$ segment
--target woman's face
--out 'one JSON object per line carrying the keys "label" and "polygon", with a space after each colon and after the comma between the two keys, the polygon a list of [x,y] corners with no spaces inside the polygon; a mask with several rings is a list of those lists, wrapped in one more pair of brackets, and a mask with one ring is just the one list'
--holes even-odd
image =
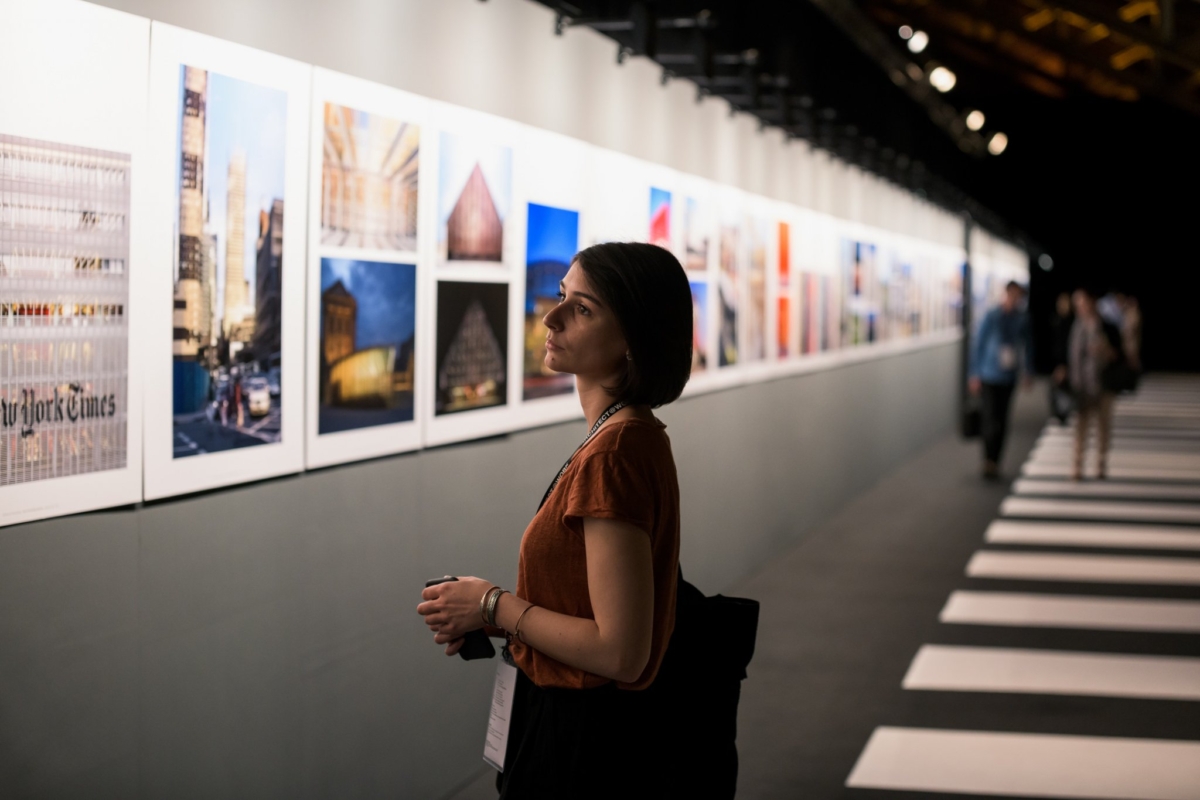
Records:
{"label": "woman's face", "polygon": [[553,371],[606,380],[621,370],[626,359],[627,345],[615,315],[600,301],[598,293],[592,289],[578,263],[573,263],[560,285],[559,303],[542,319],[548,331],[544,364]]}

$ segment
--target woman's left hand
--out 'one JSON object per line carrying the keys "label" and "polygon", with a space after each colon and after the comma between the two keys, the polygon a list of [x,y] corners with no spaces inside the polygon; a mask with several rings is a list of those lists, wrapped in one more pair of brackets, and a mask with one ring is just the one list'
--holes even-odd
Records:
{"label": "woman's left hand", "polygon": [[417,606],[417,612],[425,618],[425,623],[433,630],[435,643],[447,644],[485,626],[480,613],[480,600],[495,585],[485,580],[473,577],[459,577],[457,581],[446,581],[424,589],[422,593],[423,602]]}

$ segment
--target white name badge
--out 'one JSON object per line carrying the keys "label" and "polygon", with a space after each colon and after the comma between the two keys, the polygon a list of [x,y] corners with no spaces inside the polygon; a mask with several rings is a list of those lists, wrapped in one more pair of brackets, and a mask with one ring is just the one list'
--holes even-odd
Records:
{"label": "white name badge", "polygon": [[502,658],[497,660],[497,668],[483,756],[484,761],[500,772],[503,772],[510,726],[510,721],[517,681],[517,668]]}
{"label": "white name badge", "polygon": [[1015,348],[1008,345],[1002,345],[999,350],[998,359],[1001,368],[1005,370],[1011,370],[1015,369],[1017,360]]}

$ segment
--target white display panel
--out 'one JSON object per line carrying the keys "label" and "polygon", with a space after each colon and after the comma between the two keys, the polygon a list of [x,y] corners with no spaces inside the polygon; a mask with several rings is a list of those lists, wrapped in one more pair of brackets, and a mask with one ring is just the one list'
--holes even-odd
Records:
{"label": "white display panel", "polygon": [[423,423],[424,443],[437,445],[508,432],[518,427],[517,407],[521,396],[521,365],[513,351],[520,300],[515,279],[523,262],[525,197],[522,181],[527,168],[521,146],[523,127],[512,121],[442,103],[431,103],[431,121],[437,135],[430,139],[429,163],[437,164],[436,193],[430,193],[436,205],[423,246],[435,267],[422,296],[425,321],[418,330],[420,365],[417,381],[428,410]]}
{"label": "white display panel", "polygon": [[148,144],[153,183],[149,191],[152,212],[142,234],[154,268],[145,306],[149,325],[142,352],[146,362],[145,498],[152,499],[300,471],[304,464],[304,294],[310,116],[311,66],[156,22],[151,31]]}
{"label": "white display panel", "polygon": [[389,87],[318,68],[313,72],[309,169],[306,397],[306,463],[309,468],[417,449],[421,443],[421,422],[429,396],[418,384],[425,350],[420,346],[429,326],[423,324],[430,307],[418,302],[431,278],[430,261],[422,255],[421,233],[428,230],[435,171],[428,162],[427,148],[435,133],[430,125],[430,101]]}
{"label": "white display panel", "polygon": [[583,417],[573,375],[553,373],[544,367],[546,329],[541,320],[557,301],[558,285],[575,255],[591,238],[591,213],[587,203],[587,145],[570,138],[527,127],[523,133],[518,162],[529,167],[522,172],[525,202],[519,212],[524,247],[518,279],[514,281],[511,350],[511,357],[518,366],[518,387],[520,398],[515,411],[515,424],[524,427]]}
{"label": "white display panel", "polygon": [[706,180],[692,175],[680,175],[676,181],[678,230],[676,254],[685,269],[693,296],[694,314],[693,341],[693,368],[691,377],[684,391],[685,397],[717,387],[717,296],[716,283],[713,277],[718,255],[716,235],[714,185]]}
{"label": "white display panel", "polygon": [[149,50],[150,20],[72,0],[0,1],[0,279],[0,526],[140,501],[142,468],[142,361],[135,345],[144,335],[144,281],[151,262],[136,240],[146,224],[145,83]]}

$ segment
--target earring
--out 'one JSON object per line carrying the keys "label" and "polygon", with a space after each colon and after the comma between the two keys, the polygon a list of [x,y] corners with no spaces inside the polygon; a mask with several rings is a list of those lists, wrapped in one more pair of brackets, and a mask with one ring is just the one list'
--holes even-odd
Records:
{"label": "earring", "polygon": [[628,350],[626,354],[627,361],[633,361],[631,353]]}

